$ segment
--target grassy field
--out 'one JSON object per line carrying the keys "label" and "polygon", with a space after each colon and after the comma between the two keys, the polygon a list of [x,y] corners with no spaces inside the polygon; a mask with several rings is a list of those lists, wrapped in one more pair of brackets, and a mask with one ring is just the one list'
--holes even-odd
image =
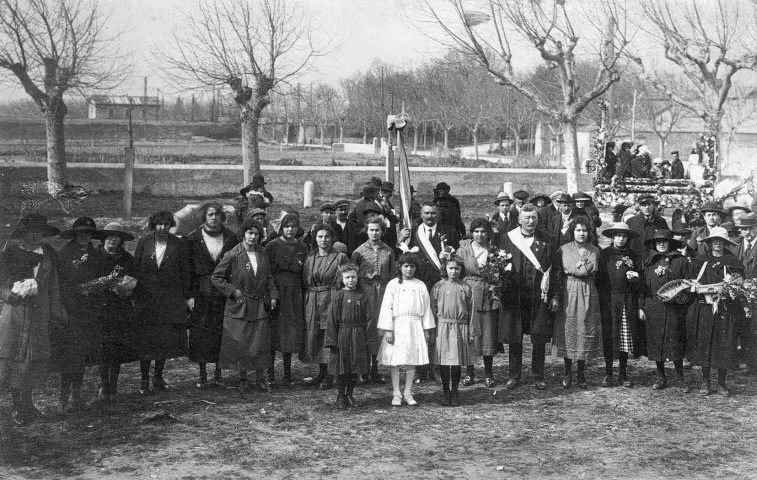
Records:
{"label": "grassy field", "polygon": [[[644,358],[630,361],[630,374],[637,388],[599,388],[604,369],[600,359],[588,365],[589,390],[562,389],[562,360],[547,357],[547,390],[535,391],[528,368],[530,355],[527,349],[523,385],[514,392],[501,388],[507,378],[507,356],[495,357],[496,389],[486,389],[481,383],[461,388],[462,407],[440,407],[440,384],[425,381],[416,388],[419,407],[390,407],[391,389],[388,385],[359,385],[355,393],[359,407],[343,413],[332,406],[337,392],[312,390],[303,386],[301,380],[315,374],[315,367],[294,362],[293,374],[298,384],[268,393],[239,394],[228,371],[226,387],[200,391],[193,387],[198,368],[184,359],[168,362],[165,376],[175,389],[149,397],[138,397],[139,366],[131,363],[123,368],[119,399],[112,404],[65,416],[55,415],[58,376],[52,375],[35,396],[37,404],[49,414],[38,422],[18,429],[0,448],[0,478],[160,479],[315,478],[416,478],[420,479],[495,478],[753,478],[757,461],[757,388],[753,377],[739,371],[728,375],[733,397],[688,395],[675,388],[652,392],[655,365]],[[137,215],[128,228],[138,233],[147,214],[163,207],[176,211],[188,201],[137,196],[134,206]],[[119,196],[100,195],[88,198],[81,209],[103,225],[120,206]],[[467,220],[490,209],[485,197],[460,197]],[[0,210],[0,237],[4,242],[18,215],[8,202]],[[89,368],[84,387],[89,399],[95,396],[98,379],[96,369]],[[57,225],[69,225],[74,217],[52,210],[47,212]],[[696,391],[701,373],[696,369],[685,372]],[[303,212],[308,223],[316,217],[314,208]],[[2,397],[2,407],[7,408],[9,399]]]}

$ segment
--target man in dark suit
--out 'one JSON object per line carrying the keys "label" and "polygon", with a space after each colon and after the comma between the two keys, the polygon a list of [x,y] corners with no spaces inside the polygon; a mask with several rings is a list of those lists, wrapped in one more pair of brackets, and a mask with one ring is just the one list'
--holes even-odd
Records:
{"label": "man in dark suit", "polygon": [[346,199],[338,199],[334,204],[336,211],[336,217],[335,222],[341,229],[341,235],[337,234],[337,240],[345,245],[347,249],[347,253],[348,257],[351,257],[353,251],[361,244],[360,229],[358,225],[348,220],[348,216],[350,208],[350,202]]}
{"label": "man in dark suit", "polygon": [[[400,234],[399,243],[403,242],[410,236],[409,247],[412,249],[418,247],[418,267],[416,271],[415,278],[422,280],[430,292],[435,284],[441,279],[441,262],[439,258],[439,254],[445,246],[450,246],[455,249],[459,248],[459,240],[456,230],[451,227],[439,224],[437,220],[438,216],[438,207],[429,201],[422,205],[421,216],[423,223],[416,226],[410,232],[406,227]],[[434,379],[433,368],[433,363],[428,363],[428,379]],[[432,356],[434,336],[431,334],[429,344],[429,358]]]}
{"label": "man in dark suit", "polygon": [[529,333],[533,347],[531,366],[535,389],[547,389],[544,376],[546,345],[552,335],[552,321],[550,313],[556,311],[559,306],[556,277],[550,280],[550,271],[552,264],[552,241],[547,233],[537,229],[538,214],[534,205],[524,205],[521,210],[519,220],[520,228],[516,228],[507,233],[501,243],[503,250],[512,255],[513,293],[502,300],[501,311],[502,321],[501,339],[509,345],[509,379],[505,387],[512,390],[520,384],[523,359],[523,336]]}
{"label": "man in dark suit", "polygon": [[672,151],[671,154],[673,158],[671,164],[671,179],[685,179],[685,171],[684,166],[680,158],[678,151]]}
{"label": "man in dark suit", "polygon": [[448,226],[454,229],[460,238],[465,235],[465,226],[462,221],[460,205],[458,199],[450,194],[450,186],[445,182],[439,182],[434,189],[434,203],[438,208],[438,214],[437,223]]}
{"label": "man in dark suit", "polygon": [[[742,238],[736,253],[745,267],[744,274],[747,279],[757,278],[757,216],[753,213],[749,213],[740,217],[735,223],[741,234]],[[757,305],[754,303],[750,306],[753,313],[751,318],[746,318],[744,323],[739,330],[739,334],[743,357],[748,368],[751,374],[757,373]]]}
{"label": "man in dark suit", "polygon": [[203,225],[188,235],[186,240],[189,253],[190,269],[190,285],[191,295],[194,299],[190,319],[189,342],[189,359],[199,364],[199,377],[196,385],[199,390],[207,387],[206,363],[215,363],[214,383],[221,382],[221,370],[218,363],[223,327],[224,309],[226,297],[212,285],[211,278],[212,274],[223,255],[239,243],[236,233],[225,227],[226,215],[221,204],[217,202],[208,202],[202,206]]}
{"label": "man in dark suit", "polygon": [[554,211],[551,207],[552,199],[545,194],[541,194],[537,193],[534,197],[529,200],[529,203],[536,206],[539,214],[539,223],[538,228],[546,232],[548,232],[551,219]]}
{"label": "man in dark suit", "polygon": [[573,203],[572,198],[568,193],[563,193],[554,200],[559,212],[551,217],[548,230],[552,243],[552,251],[555,253],[560,246],[571,241],[568,232],[570,221],[575,217],[573,214]]}
{"label": "man in dark suit", "polygon": [[710,229],[720,225],[726,213],[719,204],[715,202],[706,202],[700,211],[705,222],[705,225],[694,230],[690,239],[688,245],[699,254],[705,253],[709,248],[707,242],[701,241],[709,236]]}
{"label": "man in dark suit", "polygon": [[[500,192],[493,202],[497,206],[498,210],[492,213],[490,217],[492,222],[492,226],[496,225],[496,233],[495,238],[500,237],[518,225],[518,214],[517,210],[512,209],[513,201],[508,194],[504,192]],[[498,242],[494,241],[495,245]]]}
{"label": "man in dark suit", "polygon": [[376,200],[379,190],[377,187],[366,185],[361,192],[362,199],[358,202],[353,210],[348,214],[348,220],[362,228],[364,220],[364,216],[363,213],[369,204],[374,204],[378,206]]}
{"label": "man in dark suit", "polygon": [[667,221],[657,213],[657,203],[655,198],[651,195],[642,195],[637,200],[640,207],[640,213],[629,218],[627,223],[630,228],[639,234],[639,236],[630,240],[630,247],[640,258],[645,259],[647,255],[648,249],[645,245],[646,240],[653,237],[656,230],[669,230]]}

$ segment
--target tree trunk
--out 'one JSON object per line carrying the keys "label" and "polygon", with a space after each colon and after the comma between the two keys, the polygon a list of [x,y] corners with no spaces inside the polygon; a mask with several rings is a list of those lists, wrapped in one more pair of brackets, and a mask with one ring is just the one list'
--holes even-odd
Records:
{"label": "tree trunk", "polygon": [[477,130],[473,130],[472,134],[476,160],[479,161],[478,140]]}
{"label": "tree trunk", "polygon": [[663,135],[658,135],[659,141],[659,151],[662,158],[664,158],[666,147],[666,137],[662,136]]}
{"label": "tree trunk", "polygon": [[444,136],[443,149],[444,147],[445,153],[448,149],[448,143],[449,135],[449,131],[446,127],[443,132]]}
{"label": "tree trunk", "polygon": [[364,120],[363,122],[363,127],[364,125],[363,132],[364,132],[363,137],[363,144],[367,144],[367,124]]}
{"label": "tree trunk", "polygon": [[339,127],[340,132],[339,137],[340,138],[339,143],[344,143],[344,128],[343,124],[340,124]]}
{"label": "tree trunk", "polygon": [[320,146],[323,147],[324,145],[324,127],[322,124],[319,128],[320,132]]}
{"label": "tree trunk", "polygon": [[574,193],[581,191],[580,178],[580,161],[577,140],[577,123],[575,119],[561,121],[564,138],[564,142],[565,148],[563,161],[566,169],[566,184],[568,193]]}
{"label": "tree trunk", "polygon": [[258,130],[260,114],[256,115],[252,108],[246,107],[242,110],[241,120],[243,161],[243,186],[247,185],[251,182],[252,176],[260,171],[260,163],[258,137]]}
{"label": "tree trunk", "polygon": [[49,103],[45,113],[46,134],[47,142],[47,177],[51,186],[54,185],[64,186],[68,184],[66,164],[65,135],[64,120],[67,113],[67,107],[62,99],[52,99]]}
{"label": "tree trunk", "polygon": [[423,125],[423,147],[425,151],[427,148],[427,129],[428,127],[426,122],[424,122]]}

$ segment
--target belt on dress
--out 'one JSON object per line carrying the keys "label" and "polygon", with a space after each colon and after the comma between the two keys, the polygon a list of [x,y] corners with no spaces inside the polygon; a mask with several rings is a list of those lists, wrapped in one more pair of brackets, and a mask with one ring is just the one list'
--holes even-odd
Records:
{"label": "belt on dress", "polygon": [[459,319],[441,318],[441,317],[437,319],[438,323],[460,324],[467,324],[469,323],[468,319]]}
{"label": "belt on dress", "polygon": [[331,286],[308,286],[307,288],[308,292],[324,292],[333,289],[333,287]]}
{"label": "belt on dress", "polygon": [[397,316],[393,317],[393,320],[419,320],[423,317],[419,316],[408,315],[405,315],[401,316]]}

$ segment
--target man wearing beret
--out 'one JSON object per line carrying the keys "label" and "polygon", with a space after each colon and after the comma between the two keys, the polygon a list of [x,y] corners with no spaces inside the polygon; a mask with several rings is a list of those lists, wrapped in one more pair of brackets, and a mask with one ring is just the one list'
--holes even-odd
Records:
{"label": "man wearing beret", "polygon": [[640,213],[629,218],[626,223],[633,230],[640,235],[630,240],[630,248],[641,258],[646,258],[648,249],[645,245],[646,241],[654,236],[655,230],[669,230],[667,221],[657,213],[656,200],[652,195],[642,195],[637,200],[640,207]]}

